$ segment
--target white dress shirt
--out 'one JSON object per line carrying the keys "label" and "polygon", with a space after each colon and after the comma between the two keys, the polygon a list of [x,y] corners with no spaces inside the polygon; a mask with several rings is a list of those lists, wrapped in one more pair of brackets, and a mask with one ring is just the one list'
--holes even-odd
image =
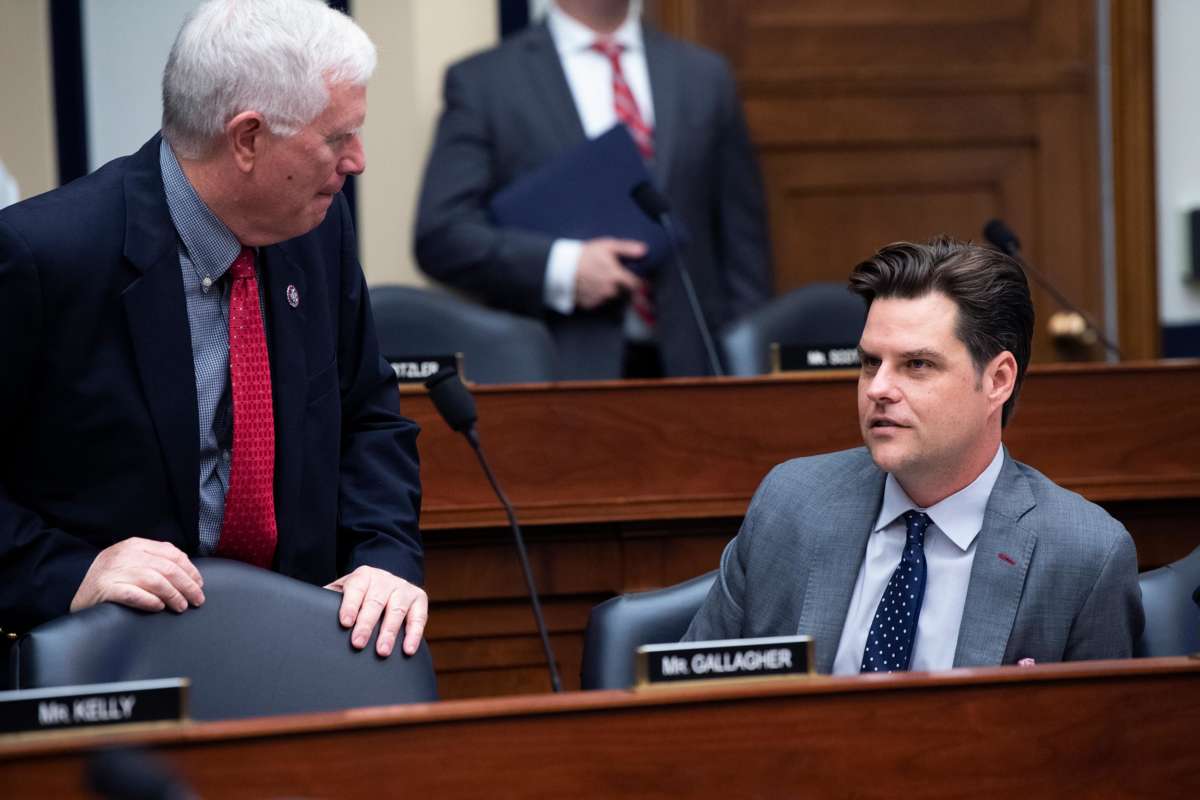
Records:
{"label": "white dress shirt", "polygon": [[899,562],[906,539],[906,529],[902,515],[911,508],[925,513],[933,520],[926,532],[924,549],[927,566],[926,586],[910,666],[913,671],[942,670],[952,668],[975,553],[977,536],[982,527],[986,506],[1003,464],[1003,448],[999,447],[987,468],[968,486],[927,509],[917,506],[890,473],[886,479],[881,510],[868,541],[864,560],[857,577],[833,666],[833,674],[859,674],[867,636],[886,587]]}
{"label": "white dress shirt", "polygon": [[[556,3],[551,3],[547,16],[547,27],[556,47],[585,135],[590,139],[599,136],[617,124],[613,93],[611,64],[607,56],[590,49],[599,35],[560,9]],[[652,130],[654,123],[653,103],[640,21],[640,2],[631,2],[627,18],[609,38],[623,46],[620,58],[623,75],[632,92],[643,120]],[[558,239],[552,246],[547,260],[543,299],[548,307],[563,314],[573,313],[575,303],[575,279],[583,243],[578,240]],[[626,333],[633,339],[644,340],[650,338],[650,332],[637,314],[629,313],[626,320]]]}

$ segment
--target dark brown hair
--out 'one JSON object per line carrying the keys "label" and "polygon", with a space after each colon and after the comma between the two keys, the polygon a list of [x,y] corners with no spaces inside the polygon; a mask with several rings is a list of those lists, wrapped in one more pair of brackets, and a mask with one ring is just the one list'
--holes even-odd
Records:
{"label": "dark brown hair", "polygon": [[998,250],[941,236],[925,244],[902,242],[889,245],[855,267],[849,278],[850,290],[862,297],[869,307],[876,298],[916,299],[933,292],[940,292],[952,300],[958,308],[956,336],[963,342],[979,372],[998,354],[1007,350],[1015,357],[1017,371],[1013,391],[1002,410],[1002,425],[1006,425],[1012,413],[1030,358],[1034,321],[1034,311],[1025,274],[1019,263]]}

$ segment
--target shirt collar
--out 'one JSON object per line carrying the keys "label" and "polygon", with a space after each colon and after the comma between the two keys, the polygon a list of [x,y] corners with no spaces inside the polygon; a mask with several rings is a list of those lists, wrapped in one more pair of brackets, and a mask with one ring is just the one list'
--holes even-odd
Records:
{"label": "shirt collar", "polygon": [[990,463],[972,483],[929,508],[923,509],[913,502],[892,474],[888,474],[885,481],[883,503],[873,531],[881,531],[908,510],[915,509],[927,513],[935,525],[963,551],[967,550],[981,529],[987,504],[1002,467],[1004,459],[1004,447],[998,447],[995,455]]}
{"label": "shirt collar", "polygon": [[[551,2],[547,14],[547,27],[561,57],[589,50],[598,37],[594,31],[562,10],[556,2]],[[620,44],[625,52],[643,49],[642,29],[640,24],[641,4],[640,0],[631,0],[626,18],[610,38]]]}
{"label": "shirt collar", "polygon": [[167,141],[163,138],[160,144],[160,165],[169,213],[181,241],[198,274],[216,281],[226,272],[241,250],[241,246],[234,234],[218,219],[199,197],[185,175]]}

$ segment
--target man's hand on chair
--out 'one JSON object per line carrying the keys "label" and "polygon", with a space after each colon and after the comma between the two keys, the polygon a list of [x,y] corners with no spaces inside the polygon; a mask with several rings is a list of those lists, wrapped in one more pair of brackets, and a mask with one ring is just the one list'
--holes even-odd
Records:
{"label": "man's hand on chair", "polygon": [[351,643],[357,649],[365,647],[377,623],[381,625],[375,648],[378,656],[387,657],[392,653],[401,625],[407,620],[406,631],[402,649],[406,655],[416,654],[428,617],[428,597],[422,589],[384,570],[367,566],[361,566],[324,588],[342,592],[343,598],[339,612],[339,620],[343,627],[352,628]]}

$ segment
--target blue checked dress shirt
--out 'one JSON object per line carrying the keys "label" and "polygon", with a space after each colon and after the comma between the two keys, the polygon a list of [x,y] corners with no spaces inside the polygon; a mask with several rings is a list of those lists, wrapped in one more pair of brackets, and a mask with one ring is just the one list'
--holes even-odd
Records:
{"label": "blue checked dress shirt", "polygon": [[191,337],[197,396],[199,465],[199,555],[210,555],[215,552],[220,533],[230,472],[232,440],[232,405],[228,391],[229,342],[228,335],[229,284],[222,279],[242,247],[233,234],[200,199],[184,174],[165,138],[160,144],[160,164],[169,212],[178,235],[178,250]]}

